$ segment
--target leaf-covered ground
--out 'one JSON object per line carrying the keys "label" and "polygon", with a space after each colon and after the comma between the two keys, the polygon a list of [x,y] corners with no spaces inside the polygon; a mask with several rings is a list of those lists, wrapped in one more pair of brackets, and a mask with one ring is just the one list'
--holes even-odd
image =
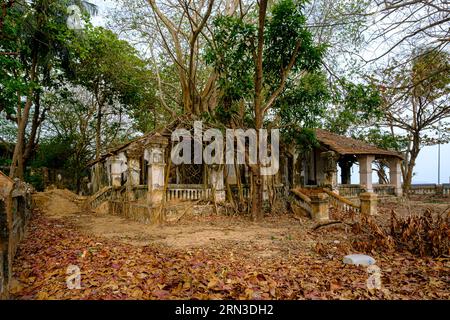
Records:
{"label": "leaf-covered ground", "polygon": [[[312,232],[312,222],[307,219],[294,219],[288,215],[276,215],[265,218],[261,223],[255,224],[245,219],[216,216],[196,217],[180,223],[178,233],[186,238],[179,230],[193,228],[221,228],[232,235],[227,238],[215,239],[210,237],[208,242],[195,242],[196,233],[192,232],[193,245],[175,245],[151,240],[138,244],[115,237],[105,236],[83,227],[83,216],[78,216],[77,224],[70,216],[62,215],[56,218],[36,211],[29,225],[27,236],[18,249],[13,269],[14,274],[12,298],[19,299],[450,299],[450,263],[448,259],[419,258],[407,253],[370,253],[376,260],[382,274],[382,288],[378,290],[367,290],[366,282],[369,275],[364,267],[344,265],[341,258],[348,253],[355,253],[349,243],[352,235],[342,227],[327,227]],[[68,265],[77,265],[81,271],[81,289],[68,289],[66,282]],[[234,237],[232,225],[236,225],[236,231],[253,230],[256,236]],[[85,220],[95,224],[95,216]],[[168,233],[165,237],[176,237],[176,233]],[[274,232],[260,232],[266,228]],[[175,226],[158,226],[169,229]]]}

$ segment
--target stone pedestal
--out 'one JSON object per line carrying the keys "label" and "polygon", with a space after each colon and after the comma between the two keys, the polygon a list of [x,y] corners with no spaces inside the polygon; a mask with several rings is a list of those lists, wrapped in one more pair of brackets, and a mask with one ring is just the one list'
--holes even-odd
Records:
{"label": "stone pedestal", "polygon": [[377,194],[371,192],[367,192],[365,193],[361,193],[360,196],[361,210],[361,214],[366,215],[376,215],[377,213],[377,203],[378,199]]}
{"label": "stone pedestal", "polygon": [[329,219],[329,206],[328,195],[324,193],[317,193],[319,194],[315,194],[311,195],[311,203],[312,215],[312,219],[319,222],[328,221]]}
{"label": "stone pedestal", "polygon": [[226,197],[224,185],[224,180],[223,167],[216,166],[212,166],[210,172],[210,182],[209,180],[212,190],[214,191],[214,195],[213,195],[216,202],[224,202],[226,199]]}
{"label": "stone pedestal", "polygon": [[401,160],[396,158],[389,160],[389,165],[390,183],[394,185],[395,191],[394,191],[396,196],[402,196],[403,190],[402,191],[401,174],[402,176],[401,169]]}
{"label": "stone pedestal", "polygon": [[367,192],[371,192],[373,191],[372,180],[372,163],[375,159],[375,157],[370,155],[363,155],[365,156],[360,156],[358,157],[360,178],[360,184],[366,191]]}

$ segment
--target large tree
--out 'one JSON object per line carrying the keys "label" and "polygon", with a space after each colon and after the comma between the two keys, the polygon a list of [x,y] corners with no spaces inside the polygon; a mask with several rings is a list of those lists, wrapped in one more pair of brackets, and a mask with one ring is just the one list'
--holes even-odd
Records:
{"label": "large tree", "polygon": [[153,110],[154,94],[151,72],[147,69],[147,63],[139,57],[137,51],[127,42],[118,38],[116,34],[109,30],[99,27],[90,27],[85,30],[82,38],[77,42],[72,43],[71,48],[73,56],[71,68],[74,72],[71,78],[72,82],[87,89],[96,108],[96,132],[95,136],[96,146],[96,157],[97,159],[105,146],[102,140],[102,128],[104,115],[109,113],[120,115],[126,112],[131,112],[136,108],[143,112]]}
{"label": "large tree", "polygon": [[[397,65],[400,66],[415,58],[415,55],[410,54],[411,48],[418,49],[425,45],[432,49],[439,51],[445,49],[450,41],[449,22],[450,24],[450,8],[447,0],[375,0],[367,12],[372,15],[374,20],[371,28],[366,31],[366,41],[378,44],[382,43],[383,45],[372,58],[372,60],[379,60],[380,58],[397,56]],[[419,53],[421,51],[416,49],[415,53]]]}
{"label": "large tree", "polygon": [[[3,6],[0,35],[0,59],[4,67],[0,72],[0,78],[2,89],[0,96],[0,110],[6,114],[6,118],[17,124],[17,136],[9,176],[23,178],[25,166],[35,149],[37,142],[37,132],[45,117],[47,110],[40,105],[41,94],[45,89],[54,85],[58,82],[58,76],[68,68],[66,42],[75,35],[68,29],[66,23],[66,12],[69,2],[64,0],[52,1],[37,0],[28,2],[11,1]],[[31,128],[27,129],[30,123]]]}
{"label": "large tree", "polygon": [[[423,146],[436,144],[448,141],[450,125],[449,121],[450,113],[449,95],[450,91],[450,62],[448,53],[431,48],[422,48],[420,53],[414,52],[408,67],[402,70],[397,68],[385,70],[378,82],[382,91],[383,101],[384,123],[389,129],[393,136],[400,135],[407,139],[408,145],[405,151],[405,160],[402,169],[404,185],[406,189],[411,185],[416,159]],[[439,130],[441,138],[437,139]]]}
{"label": "large tree", "polygon": [[[204,46],[211,40],[211,33],[208,23],[212,16],[224,10],[235,11],[225,7],[221,2],[213,0],[185,1],[166,1],[142,0],[136,1],[122,0],[121,4],[128,10],[118,10],[115,24],[122,32],[126,32],[141,47],[145,48],[143,41],[147,42],[149,56],[153,61],[153,68],[158,81],[159,97],[161,104],[173,118],[177,113],[198,114],[210,112],[215,106],[214,100],[216,77],[212,69],[206,67],[202,56]],[[176,78],[176,82],[164,81],[162,73],[171,65],[171,69]],[[174,91],[177,93],[176,108],[171,108]]]}
{"label": "large tree", "polygon": [[[252,117],[252,127],[256,129],[259,136],[259,129],[263,128],[265,119],[273,108],[277,100],[286,89],[287,85],[309,72],[313,72],[319,68],[324,51],[324,47],[315,45],[311,34],[306,27],[306,19],[303,12],[305,2],[288,0],[276,2],[268,9],[268,1],[260,1],[254,13],[255,19],[250,16],[224,17],[218,18],[214,32],[214,45],[210,48],[209,59],[219,76],[219,88],[228,95],[222,100],[227,103],[231,101],[237,102],[241,99],[247,100],[241,106],[249,105]],[[252,218],[257,220],[263,217],[262,204],[263,186],[261,172],[261,162],[254,165],[250,165],[252,177]],[[241,88],[241,95],[234,95],[230,88]],[[234,60],[241,54],[241,59]]]}

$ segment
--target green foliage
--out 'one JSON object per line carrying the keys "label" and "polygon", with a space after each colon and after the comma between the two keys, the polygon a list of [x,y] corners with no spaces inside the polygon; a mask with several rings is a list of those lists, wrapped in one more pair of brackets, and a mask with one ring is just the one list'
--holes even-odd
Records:
{"label": "green foliage", "polygon": [[218,44],[214,48],[209,46],[206,51],[205,60],[208,64],[213,65],[216,71],[220,76],[217,83],[223,92],[223,96],[230,102],[236,101],[249,96],[253,88],[254,68],[254,63],[252,53],[255,49],[255,45],[256,29],[255,25],[247,23],[236,17],[232,16],[218,16],[213,23],[214,28],[213,30],[214,43]]}
{"label": "green foliage", "polygon": [[271,14],[268,19],[265,31],[265,41],[264,60],[263,64],[264,68],[265,80],[273,87],[278,86],[280,75],[280,71],[284,69],[289,65],[291,58],[295,52],[298,41],[299,43],[298,56],[295,60],[292,70],[293,74],[300,71],[313,71],[319,69],[326,47],[323,45],[314,45],[312,33],[306,28],[306,18],[303,13],[305,1],[282,0],[273,5]]}
{"label": "green foliage", "polygon": [[450,90],[450,55],[444,51],[437,50],[435,49],[423,48],[418,51],[412,63],[412,67],[410,71],[410,78],[411,84],[414,88],[412,93],[415,97],[425,99],[429,101],[436,101],[444,97],[448,97]]}
{"label": "green foliage", "polygon": [[380,93],[377,87],[373,85],[359,84],[355,84],[344,80],[336,86],[334,88],[333,103],[335,107],[328,115],[325,127],[329,130],[339,134],[345,134],[350,128],[354,127],[371,125],[381,118],[383,114],[381,106],[382,101]]}
{"label": "green foliage", "polygon": [[25,181],[26,181],[32,185],[37,191],[44,191],[44,180],[42,172],[33,170],[31,171],[26,171],[25,174]]}
{"label": "green foliage", "polygon": [[320,145],[317,139],[314,131],[312,128],[300,127],[293,127],[287,129],[284,133],[283,138],[284,142],[288,145],[294,143],[296,148],[299,152],[303,152],[308,151]]}
{"label": "green foliage", "polygon": [[[282,117],[285,124],[294,121],[295,124],[315,122],[310,116],[323,107],[321,99],[326,100],[328,96],[324,87],[324,77],[314,71],[320,68],[321,59],[325,51],[325,46],[318,46],[313,43],[313,38],[306,26],[306,19],[302,12],[304,8],[302,1],[282,0],[273,5],[268,15],[264,32],[263,67],[264,72],[263,79],[264,94],[267,98],[280,84],[288,67],[292,64],[291,74],[292,78],[296,75],[301,80],[295,82],[289,77],[281,95],[277,98],[281,100],[275,107]],[[256,42],[257,27],[255,19],[244,20],[233,16],[219,16],[214,21],[213,40],[206,50],[206,62],[214,68],[218,74],[218,85],[221,91],[220,102],[214,114],[222,121],[229,121],[240,114],[245,114],[244,119],[247,125],[253,123],[251,109],[247,101],[254,97]],[[291,110],[291,103],[298,103],[295,110]],[[315,81],[320,82],[316,86]],[[309,103],[309,99],[315,100]]]}
{"label": "green foliage", "polygon": [[328,104],[331,99],[330,92],[325,74],[320,72],[314,72],[312,73],[306,73],[298,82],[295,86],[290,86],[278,100],[274,108],[277,115],[279,116],[281,125],[280,128],[282,139],[288,144],[295,143],[297,147],[303,150],[308,150],[317,144],[313,131],[311,129],[316,128],[321,126],[321,119],[325,116]]}
{"label": "green foliage", "polygon": [[308,73],[301,77],[297,84],[288,88],[278,100],[274,107],[281,119],[282,127],[289,126],[294,126],[310,128],[321,126],[320,119],[325,116],[327,106],[331,98],[326,77],[323,73],[319,72]]}
{"label": "green foliage", "polygon": [[140,58],[136,50],[128,42],[119,39],[117,35],[111,31],[100,27],[88,27],[85,31],[83,37],[72,43],[71,47],[73,56],[72,61],[72,67],[75,72],[72,79],[73,83],[80,85],[91,91],[98,104],[113,106],[110,111],[119,114],[124,106],[131,116],[135,118],[140,128],[146,130],[154,124],[152,115],[155,111],[156,101],[153,76],[147,65],[146,61]]}
{"label": "green foliage", "polygon": [[51,168],[56,169],[70,169],[70,159],[74,152],[74,137],[70,136],[63,136],[59,135],[45,140],[41,141],[36,155],[34,159],[31,163],[31,166],[36,168],[43,167]]}
{"label": "green foliage", "polygon": [[[25,103],[25,96],[29,99],[36,99],[43,91],[59,86],[66,73],[70,73],[68,44],[74,41],[79,36],[73,31],[68,29],[66,24],[67,14],[67,6],[73,2],[66,0],[51,1],[41,0],[15,2],[5,13],[2,28],[0,32],[0,51],[8,54],[0,54],[0,112],[4,112],[6,119],[16,122],[15,116],[19,107],[23,108]],[[86,1],[75,1],[79,4],[87,5]],[[32,81],[33,73],[36,80]]]}
{"label": "green foliage", "polygon": [[21,53],[22,46],[20,41],[17,41],[23,32],[24,26],[23,11],[15,9],[9,8],[3,22],[3,27],[0,34],[0,51],[11,53],[9,54],[0,54],[0,112],[3,111],[8,115],[14,115],[16,112],[16,107],[18,103],[17,93],[23,92],[21,93],[27,92],[28,88],[28,82],[24,78],[20,76],[26,65],[26,56],[14,54],[15,53]]}
{"label": "green foliage", "polygon": [[70,187],[75,189],[76,185],[76,178],[86,174],[84,167],[85,163],[80,163],[76,158],[77,153],[76,146],[76,137],[72,136],[58,135],[42,140],[38,147],[35,157],[30,163],[31,169],[27,171],[25,179],[30,183],[38,190],[43,190],[43,178],[42,173],[39,169],[44,167],[53,170],[63,170],[66,175],[72,178],[73,183]]}
{"label": "green foliage", "polygon": [[384,131],[377,127],[364,131],[354,135],[354,138],[365,141],[376,146],[381,148],[386,149],[394,150],[400,152],[404,151],[407,147],[408,141],[404,136],[398,135],[392,135],[391,133]]}

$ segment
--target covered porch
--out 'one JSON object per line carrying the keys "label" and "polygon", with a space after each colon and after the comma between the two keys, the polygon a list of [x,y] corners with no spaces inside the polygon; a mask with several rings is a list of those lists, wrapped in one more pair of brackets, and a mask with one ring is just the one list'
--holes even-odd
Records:
{"label": "covered porch", "polygon": [[[342,196],[350,198],[357,198],[362,193],[368,192],[375,193],[381,196],[402,196],[401,166],[402,156],[397,152],[376,147],[359,140],[338,135],[321,129],[316,129],[316,136],[320,146],[305,154],[302,160],[302,167],[300,175],[301,185],[306,188],[310,188],[327,186],[334,192]],[[374,181],[374,175],[378,177],[378,181]]]}

